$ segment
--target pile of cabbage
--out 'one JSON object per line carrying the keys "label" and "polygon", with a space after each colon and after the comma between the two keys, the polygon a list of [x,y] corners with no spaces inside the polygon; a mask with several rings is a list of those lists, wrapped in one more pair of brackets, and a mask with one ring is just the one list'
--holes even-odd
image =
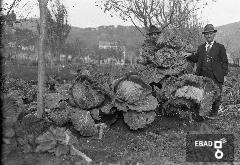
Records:
{"label": "pile of cabbage", "polygon": [[[164,114],[178,114],[182,116],[187,113],[194,113],[205,117],[211,110],[211,105],[220,93],[218,87],[210,79],[190,74],[184,74],[178,77],[176,76],[163,77],[161,80],[162,87],[153,93],[153,89],[144,79],[141,72],[131,72],[116,78],[107,75],[108,79],[106,81],[106,76],[99,76],[98,80],[91,74],[80,74],[71,82],[61,84],[56,82],[53,89],[45,89],[44,102],[44,113],[42,125],[46,123],[60,127],[71,126],[82,136],[93,136],[98,134],[102,131],[101,127],[103,122],[108,126],[120,119],[119,115],[122,115],[124,122],[133,130],[137,130],[145,127],[153,122],[160,107]],[[6,93],[7,97],[14,99],[19,107],[24,111],[25,115],[24,120],[29,121],[33,118],[37,111],[36,92],[36,86],[31,86],[33,92],[29,93],[30,99],[24,95],[24,91],[20,85],[18,89],[14,86],[10,87]],[[23,86],[30,88],[26,83],[22,82],[17,84],[24,84]],[[7,106],[6,112],[10,109],[15,109]],[[35,124],[26,124],[26,127],[30,126]],[[11,134],[11,124],[8,129]],[[23,99],[28,101],[24,103]],[[11,86],[11,82],[7,85]],[[13,122],[17,122],[14,118]]]}
{"label": "pile of cabbage", "polygon": [[179,77],[171,77],[167,79],[162,83],[163,87],[158,91],[157,96],[158,100],[162,103],[162,109],[165,114],[177,114],[183,118],[188,116],[193,120],[192,116],[198,116],[205,117],[209,114],[212,109],[212,104],[217,98],[220,94],[220,90],[218,86],[211,79],[206,77],[198,76],[191,74],[185,74]]}
{"label": "pile of cabbage", "polygon": [[[83,111],[87,112],[91,115],[87,117],[90,119],[88,120],[96,123],[100,122],[105,115],[112,115],[112,117],[115,117],[114,114],[120,111],[123,113],[124,121],[131,129],[136,130],[144,127],[154,121],[156,115],[155,110],[158,106],[158,102],[156,98],[152,96],[152,90],[150,86],[143,82],[138,74],[130,73],[119,78],[113,81],[111,84],[103,86],[92,80],[85,78],[78,79],[73,85],[71,89],[72,100],[79,109],[79,111]],[[108,119],[111,120],[111,116]]]}
{"label": "pile of cabbage", "polygon": [[156,116],[156,109],[158,105],[158,101],[152,94],[152,88],[142,80],[139,74],[135,73],[132,73],[121,76],[121,77],[110,82],[100,83],[89,74],[81,74],[77,76],[75,80],[70,83],[60,84],[56,85],[56,90],[45,94],[44,100],[45,104],[45,110],[47,118],[56,125],[62,127],[68,124],[73,125],[74,129],[78,131],[81,136],[93,136],[99,133],[101,124],[105,123],[109,125],[118,120],[119,114],[123,114],[124,122],[128,125],[130,129],[136,130],[144,127],[153,122]]}

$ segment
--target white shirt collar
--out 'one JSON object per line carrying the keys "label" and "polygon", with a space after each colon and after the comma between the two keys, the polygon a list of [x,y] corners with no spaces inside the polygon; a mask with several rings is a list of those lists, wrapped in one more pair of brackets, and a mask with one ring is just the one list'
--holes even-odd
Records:
{"label": "white shirt collar", "polygon": [[213,41],[209,44],[210,43],[206,42],[206,46],[205,47],[211,46],[209,47],[211,48],[215,41]]}

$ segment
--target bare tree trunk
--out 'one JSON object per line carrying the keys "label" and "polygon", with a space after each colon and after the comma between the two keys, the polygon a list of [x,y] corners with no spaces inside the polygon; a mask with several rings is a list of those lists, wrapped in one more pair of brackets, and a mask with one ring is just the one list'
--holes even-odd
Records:
{"label": "bare tree trunk", "polygon": [[42,116],[44,109],[43,97],[44,95],[44,80],[45,70],[44,53],[44,44],[46,32],[46,8],[48,0],[38,0],[39,4],[40,14],[40,39],[39,43],[38,60],[38,87],[37,104],[37,117],[42,118]]}

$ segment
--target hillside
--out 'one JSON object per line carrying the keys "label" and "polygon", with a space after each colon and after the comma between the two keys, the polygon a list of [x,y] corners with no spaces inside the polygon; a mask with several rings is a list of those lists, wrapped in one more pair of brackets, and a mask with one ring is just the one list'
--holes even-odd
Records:
{"label": "hillside", "polygon": [[[113,41],[120,41],[120,43],[127,45],[127,47],[131,48],[135,48],[140,46],[144,39],[140,32],[133,26],[116,26],[118,27],[110,26],[101,26],[94,28],[84,28],[74,27],[73,25],[70,32],[68,37],[67,42],[73,42],[77,39],[84,43],[87,47],[93,47],[97,45],[98,45],[98,41],[102,40]],[[240,48],[240,21],[238,22],[232,23],[216,27],[218,31],[216,36],[216,40],[221,43],[224,44],[227,49],[227,52],[239,52]],[[20,22],[15,25],[15,27],[22,28],[27,28],[32,30],[36,32],[37,30],[37,19],[25,20],[27,19],[23,20],[19,20]],[[240,56],[240,53],[238,53],[238,56]]]}
{"label": "hillside", "polygon": [[122,44],[126,45],[131,48],[138,46],[142,43],[144,38],[142,36],[140,32],[133,26],[116,26],[118,27],[110,26],[100,26],[96,28],[84,28],[72,27],[72,28],[69,34],[67,42],[73,42],[77,39],[81,40],[81,41],[85,42],[88,47],[91,47],[98,44],[99,41],[118,41]]}
{"label": "hillside", "polygon": [[21,19],[16,21],[16,23],[14,23],[14,28],[30,29],[31,30],[36,33],[38,32],[37,28],[38,22],[39,20],[36,18],[33,18],[29,19]]}
{"label": "hillside", "polygon": [[[234,23],[228,24],[221,26],[216,27],[216,28],[218,31],[216,36],[216,40],[225,45],[227,49],[228,52],[240,51],[240,21]],[[237,55],[240,57],[240,54]]]}
{"label": "hillside", "polygon": [[[124,45],[125,45],[129,48],[135,48],[139,46],[143,41],[143,39],[144,39],[139,31],[133,26],[116,26],[118,27],[110,26],[101,26],[94,28],[81,28],[72,26],[67,41],[68,43],[74,42],[78,40],[83,43],[86,47],[90,47],[92,48],[97,46],[99,41],[117,41]],[[36,33],[39,31],[37,29],[38,19],[34,18],[31,19],[23,19],[19,20],[18,19],[16,23],[14,23],[14,28],[30,29],[31,30]]]}
{"label": "hillside", "polygon": [[[107,26],[101,26],[97,28],[86,28],[84,29],[76,27],[72,27],[72,29],[69,35],[69,37],[68,41],[73,41],[77,38],[83,39],[88,38],[89,42],[94,43],[94,45],[97,41],[102,40],[119,40],[126,43],[126,45],[133,45],[137,44],[138,46],[142,41],[143,43],[143,38],[140,33],[136,30],[134,26],[129,27],[127,26],[120,26],[113,28],[115,27]],[[227,52],[235,52],[240,49],[240,21],[238,22],[232,23],[216,27],[218,31],[216,35],[216,40],[221,43],[225,45]]]}

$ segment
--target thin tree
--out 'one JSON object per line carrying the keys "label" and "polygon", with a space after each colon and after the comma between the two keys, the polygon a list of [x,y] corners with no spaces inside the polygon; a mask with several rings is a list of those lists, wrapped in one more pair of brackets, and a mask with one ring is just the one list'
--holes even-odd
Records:
{"label": "thin tree", "polygon": [[55,0],[54,3],[51,4],[51,10],[48,10],[47,13],[47,42],[51,51],[51,53],[55,55],[55,57],[59,57],[60,53],[62,53],[66,40],[70,31],[71,27],[68,22],[68,14],[66,8],[59,0]]}
{"label": "thin tree", "polygon": [[46,35],[46,13],[48,0],[38,0],[40,12],[40,38],[39,42],[38,59],[38,86],[37,105],[37,117],[41,119],[44,111],[44,104],[43,100],[44,92],[44,82],[45,68],[44,55],[45,45],[44,43]]}

